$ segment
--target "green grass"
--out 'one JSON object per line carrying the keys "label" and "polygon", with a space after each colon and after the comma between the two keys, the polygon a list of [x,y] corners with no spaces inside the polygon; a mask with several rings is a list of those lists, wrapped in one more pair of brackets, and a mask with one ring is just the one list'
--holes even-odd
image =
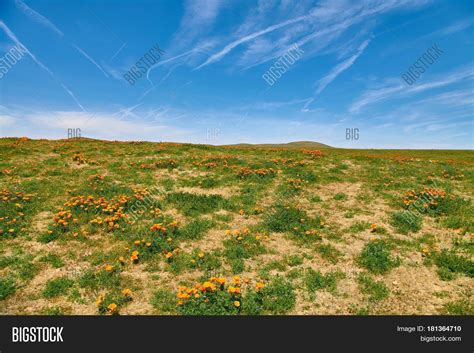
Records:
{"label": "green grass", "polygon": [[118,273],[114,271],[109,273],[104,270],[96,271],[91,269],[85,271],[81,277],[79,278],[78,283],[81,288],[87,288],[95,290],[99,290],[105,288],[118,288],[121,282],[120,277]]}
{"label": "green grass", "polygon": [[68,292],[70,288],[74,285],[74,281],[71,279],[65,277],[62,277],[58,278],[52,279],[47,282],[43,291],[43,296],[46,298],[50,298],[55,297],[61,295],[67,295]]}
{"label": "green grass", "polygon": [[390,247],[388,243],[382,240],[375,240],[377,241],[372,241],[366,244],[357,260],[360,266],[364,267],[372,273],[377,274],[384,274],[388,272],[393,268],[398,266],[401,260],[393,258],[390,252]]}
{"label": "green grass", "polygon": [[261,290],[257,292],[253,291],[247,294],[243,303],[243,309],[246,314],[254,315],[265,314],[284,314],[294,308],[296,302],[296,298],[293,285],[288,281],[280,277],[275,277],[271,283],[267,285]]}
{"label": "green grass", "polygon": [[157,310],[158,314],[171,314],[176,312],[176,295],[172,291],[165,289],[159,289],[154,293],[152,298],[150,302],[153,307]]}
{"label": "green grass", "polygon": [[335,293],[337,289],[337,281],[340,279],[345,278],[345,274],[339,271],[334,272],[330,272],[325,275],[318,271],[309,268],[306,269],[303,281],[307,290],[310,292],[315,292],[315,291],[323,289],[333,293]]}
{"label": "green grass", "polygon": [[64,266],[64,262],[63,261],[58,255],[51,253],[47,255],[42,257],[40,260],[41,261],[49,264],[54,268],[60,268]]}
{"label": "green grass", "polygon": [[370,223],[368,222],[357,221],[355,222],[349,226],[348,231],[351,233],[359,233],[370,228]]}
{"label": "green grass", "polygon": [[229,235],[229,238],[223,241],[224,249],[223,254],[227,261],[231,266],[233,273],[236,274],[240,273],[244,271],[244,260],[255,256],[264,253],[266,250],[261,241],[256,239],[255,235],[249,234],[241,234],[237,236]]}
{"label": "green grass", "polygon": [[341,192],[339,192],[334,195],[333,199],[337,201],[344,201],[348,199],[348,197],[345,193]]}
{"label": "green grass", "polygon": [[[455,296],[472,277],[474,209],[471,204],[474,157],[473,151],[372,150],[324,149],[320,158],[296,148],[245,148],[202,145],[137,142],[111,142],[86,139],[53,141],[0,138],[0,290],[4,313],[21,315],[28,306],[36,314],[111,314],[108,304],[117,304],[115,314],[126,311],[132,314],[188,314],[213,313],[227,315],[320,313],[315,296],[334,295],[338,300],[324,304],[324,313],[397,314],[418,314],[424,312],[423,305],[440,308],[440,313],[469,313],[468,296]],[[218,275],[226,278],[228,286],[237,272],[245,279],[241,294],[236,297],[222,293],[222,302],[216,298],[216,308],[209,308],[204,301],[186,308],[178,308],[176,294],[179,284],[191,286]],[[408,217],[403,201],[408,189],[423,193],[425,187],[435,188],[453,196],[429,206],[427,210]],[[399,281],[420,305],[414,308],[396,292],[388,293],[388,281]],[[74,283],[46,282],[57,269],[64,270],[70,268],[81,268],[81,273],[67,278]],[[420,280],[438,282],[438,276],[445,280],[442,290],[446,296],[419,286]],[[74,196],[94,197],[100,204],[83,207],[69,204]],[[59,207],[72,213],[67,226],[53,227]],[[227,230],[250,228],[249,236],[239,240],[226,234]],[[359,266],[366,274],[339,280],[338,272],[357,273]],[[420,258],[425,259],[416,266],[432,267],[428,270],[411,271],[410,267]],[[132,302],[121,293],[124,288],[133,288]],[[154,201],[143,200],[145,188],[154,193]],[[360,241],[367,242],[359,254],[353,254]],[[46,286],[50,295],[63,291],[66,295],[43,297]],[[265,282],[265,287],[257,291],[255,282]],[[139,251],[139,259],[131,260],[132,251]],[[231,304],[238,296],[241,300],[241,307]],[[111,218],[120,226],[108,227]],[[162,223],[164,231],[150,227]],[[117,212],[110,209],[115,204],[122,208]],[[376,230],[371,232],[370,223],[378,224]],[[384,278],[396,266],[403,267]],[[95,301],[99,295],[104,295],[98,306]],[[113,271],[105,271],[106,265],[113,265]],[[84,164],[77,160],[77,154],[84,158]],[[384,239],[368,243],[374,237]],[[337,291],[343,283],[345,291]],[[411,279],[404,278],[409,270]],[[152,303],[143,306],[134,303]]]}
{"label": "green grass", "polygon": [[288,265],[292,267],[297,266],[303,264],[304,259],[303,258],[302,256],[298,255],[289,255],[286,260]]}
{"label": "green grass", "polygon": [[362,293],[368,295],[369,301],[376,302],[386,299],[389,295],[390,291],[383,281],[376,281],[372,279],[369,275],[365,273],[361,273],[358,277],[358,281],[360,289]]}
{"label": "green grass", "polygon": [[310,217],[308,215],[304,210],[291,206],[281,204],[277,204],[271,208],[271,210],[264,215],[263,221],[263,226],[270,231],[277,232],[285,232],[291,235],[291,238],[296,241],[304,243],[311,243],[322,238],[318,233],[322,227],[322,219],[320,216]]}
{"label": "green grass", "polygon": [[217,210],[229,208],[230,204],[228,200],[219,195],[201,195],[184,192],[178,192],[176,193],[171,193],[167,194],[166,198],[166,202],[176,207],[187,216],[197,216],[197,215],[210,213]]}
{"label": "green grass", "polygon": [[10,296],[14,293],[16,289],[16,285],[14,280],[11,278],[0,278],[0,301],[5,299]]}
{"label": "green grass", "polygon": [[462,274],[472,278],[474,275],[474,262],[466,257],[458,255],[452,251],[448,251],[445,249],[439,253],[435,253],[432,257],[433,262],[437,265],[438,269],[438,274],[442,280],[451,280],[455,278],[456,274]]}
{"label": "green grass", "polygon": [[459,299],[461,300],[450,302],[445,304],[443,308],[443,312],[446,314],[453,315],[467,315],[471,316],[474,315],[474,305],[472,301],[473,300],[465,299]]}
{"label": "green grass", "polygon": [[179,239],[196,240],[202,238],[207,230],[211,229],[215,223],[207,219],[198,219],[200,218],[192,220],[183,227],[179,229],[177,236]]}
{"label": "green grass", "polygon": [[315,250],[320,254],[322,258],[333,264],[336,264],[343,255],[339,250],[332,245],[328,243],[329,244],[320,244],[315,247]]}
{"label": "green grass", "polygon": [[406,211],[401,211],[393,213],[391,217],[391,223],[394,228],[401,234],[416,233],[421,229],[422,225],[422,217],[415,211],[413,212],[405,210]]}

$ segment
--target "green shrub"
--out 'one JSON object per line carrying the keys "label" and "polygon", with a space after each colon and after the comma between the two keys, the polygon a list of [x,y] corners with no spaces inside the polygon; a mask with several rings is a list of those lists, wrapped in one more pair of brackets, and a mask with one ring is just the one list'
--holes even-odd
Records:
{"label": "green shrub", "polygon": [[61,295],[66,295],[69,289],[74,285],[74,281],[68,278],[64,277],[59,277],[61,278],[57,278],[49,280],[48,281],[43,292],[43,296],[47,298],[50,298],[55,297]]}
{"label": "green shrub", "polygon": [[292,266],[297,266],[303,264],[303,257],[302,257],[298,255],[291,255],[287,257],[287,261],[288,265],[294,267]]}
{"label": "green shrub", "polygon": [[257,237],[249,231],[245,230],[237,233],[228,234],[229,238],[223,242],[224,248],[224,255],[232,267],[233,273],[237,274],[244,270],[244,264],[243,260],[265,252],[265,248]]}
{"label": "green shrub", "polygon": [[322,217],[317,216],[311,219],[305,211],[291,206],[277,205],[272,208],[271,212],[267,213],[264,217],[264,225],[268,230],[276,232],[289,232],[295,240],[303,242],[311,242],[315,240],[319,240],[322,238],[317,234],[317,230],[321,229],[323,225]]}
{"label": "green shrub", "polygon": [[372,241],[365,245],[360,256],[358,258],[358,263],[363,267],[367,269],[371,272],[377,274],[383,274],[387,272],[400,264],[400,260],[392,257],[390,253],[390,247],[385,241],[381,240],[375,240],[377,241]]}
{"label": "green shrub", "polygon": [[315,249],[321,256],[324,259],[328,261],[333,264],[337,263],[339,259],[343,254],[333,246],[330,244],[319,244]]}
{"label": "green shrub", "polygon": [[305,275],[303,281],[306,287],[309,292],[315,292],[316,290],[323,289],[333,293],[336,291],[337,281],[346,276],[341,272],[330,272],[325,275],[318,271],[309,268],[305,271]]}
{"label": "green shrub", "polygon": [[8,279],[4,278],[0,278],[0,300],[3,300],[14,293],[16,289],[16,285],[14,280],[10,278]]}
{"label": "green shrub", "polygon": [[335,194],[333,198],[335,200],[339,201],[343,200],[347,200],[348,197],[347,196],[345,193],[340,192],[336,194]]}
{"label": "green shrub", "polygon": [[245,314],[253,315],[264,314],[284,314],[294,307],[296,300],[292,284],[281,277],[276,277],[272,282],[259,291],[252,291],[247,294],[243,303],[243,310]]}
{"label": "green shrub", "polygon": [[60,268],[64,266],[64,263],[58,255],[51,253],[47,255],[42,257],[40,260],[40,261],[48,263],[53,267],[56,268]]}
{"label": "green shrub", "polygon": [[421,229],[422,223],[422,217],[419,215],[417,213],[405,210],[406,211],[401,211],[393,213],[391,221],[392,226],[395,227],[398,232],[402,234],[407,234],[411,232],[417,233]]}
{"label": "green shrub", "polygon": [[432,258],[434,262],[438,267],[438,274],[442,280],[450,280],[454,279],[456,274],[459,273],[464,274],[469,277],[474,277],[474,262],[467,258],[456,254],[454,251],[449,251],[445,249],[440,252],[433,255]]}

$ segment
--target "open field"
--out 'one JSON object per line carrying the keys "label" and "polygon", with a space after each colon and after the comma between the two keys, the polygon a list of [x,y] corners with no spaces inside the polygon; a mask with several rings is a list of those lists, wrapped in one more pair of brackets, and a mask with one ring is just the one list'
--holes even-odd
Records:
{"label": "open field", "polygon": [[83,139],[54,141],[0,138],[0,314],[370,314],[474,314],[473,218],[474,152],[470,151],[351,150],[331,148],[312,149],[290,148],[218,147],[169,143],[109,142]]}

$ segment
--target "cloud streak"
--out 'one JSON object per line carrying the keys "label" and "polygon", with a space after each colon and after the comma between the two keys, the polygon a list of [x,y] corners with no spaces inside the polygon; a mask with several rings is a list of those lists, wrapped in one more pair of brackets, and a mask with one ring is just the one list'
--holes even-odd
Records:
{"label": "cloud streak", "polygon": [[[349,113],[358,113],[365,107],[385,100],[399,98],[423,92],[425,91],[442,87],[469,79],[474,78],[474,69],[463,67],[447,75],[443,75],[443,78],[439,78],[426,83],[408,87],[404,84],[401,83],[397,84],[392,84],[388,86],[377,89],[373,89],[366,91],[352,103],[349,109]],[[396,82],[401,80],[395,78],[391,81]]]}
{"label": "cloud streak", "polygon": [[[0,20],[0,27],[10,39],[18,45],[21,45],[26,50],[28,54],[37,65],[49,74],[52,79],[56,81],[56,79],[52,71],[47,67],[39,60],[36,57],[16,36],[3,21]],[[78,100],[69,88],[63,83],[59,80],[61,87],[65,90],[68,95],[72,97],[76,104],[80,107],[82,111],[86,111],[83,106]]]}
{"label": "cloud streak", "polygon": [[[22,1],[20,0],[14,0],[19,10],[32,20],[42,25],[51,30],[63,38],[65,37],[64,33],[48,19],[48,18],[31,8]],[[109,77],[103,69],[91,56],[78,46],[73,43],[70,44],[83,56],[103,73],[107,78]]]}
{"label": "cloud streak", "polygon": [[359,47],[356,53],[349,58],[341,62],[332,69],[327,75],[320,79],[318,83],[318,87],[315,94],[319,94],[334,80],[343,72],[350,68],[355,62],[359,56],[363,53],[365,49],[369,44],[370,40],[365,40]]}
{"label": "cloud streak", "polygon": [[238,46],[259,37],[263,35],[274,31],[289,25],[306,20],[313,15],[304,15],[296,18],[281,22],[281,23],[270,26],[264,29],[250,34],[242,37],[228,44],[222,49],[218,52],[212,55],[203,63],[196,68],[196,70],[200,69],[210,64],[220,60],[231,51]]}
{"label": "cloud streak", "polygon": [[19,0],[15,0],[15,3],[19,10],[25,14],[27,16],[36,22],[47,27],[51,30],[55,32],[60,36],[62,37],[64,36],[63,32],[56,27],[50,20],[41,14],[31,8],[24,3],[23,1]]}

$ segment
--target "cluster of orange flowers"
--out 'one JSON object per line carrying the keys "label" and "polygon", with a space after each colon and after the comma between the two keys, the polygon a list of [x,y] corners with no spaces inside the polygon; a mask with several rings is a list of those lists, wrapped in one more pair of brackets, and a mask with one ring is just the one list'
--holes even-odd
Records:
{"label": "cluster of orange flowers", "polygon": [[163,168],[174,167],[178,164],[172,159],[166,159],[168,160],[163,160],[159,161],[154,164],[156,168]]}
{"label": "cluster of orange flowers", "polygon": [[154,164],[140,164],[139,168],[142,169],[154,169],[155,165],[154,167]]}
{"label": "cluster of orange flowers", "polygon": [[[242,283],[249,284],[251,280],[245,279],[244,280],[239,276],[234,276],[228,285],[225,277],[210,277],[209,280],[202,283],[198,283],[191,287],[183,286],[179,286],[177,294],[178,305],[183,305],[188,299],[198,299],[207,293],[213,293],[219,291],[224,291],[232,295],[234,301],[233,304],[236,307],[240,307],[241,303],[240,297],[242,293]],[[258,291],[264,288],[265,284],[262,282],[257,282],[254,288]],[[204,301],[208,302],[208,298]]]}
{"label": "cluster of orange flowers", "polygon": [[273,175],[277,172],[272,168],[261,168],[256,170],[255,171],[254,173],[259,176]]}
{"label": "cluster of orange flowers", "polygon": [[20,143],[28,141],[30,139],[27,137],[19,137],[21,138],[17,138],[14,143],[13,146],[15,147],[19,145]]}
{"label": "cluster of orange flowers", "polygon": [[[86,196],[81,195],[72,197],[67,202],[63,203],[65,207],[58,208],[58,212],[53,217],[53,227],[58,228],[60,225],[64,231],[71,223],[77,223],[79,218],[73,217],[73,212],[84,211],[98,211],[106,215],[103,216],[97,216],[89,222],[93,225],[106,226],[108,230],[112,230],[121,228],[119,222],[123,219],[127,218],[124,208],[126,203],[130,201],[131,198],[127,196],[120,196],[110,200],[105,199],[104,197],[96,198],[93,196]],[[47,233],[52,234],[51,229]]]}
{"label": "cluster of orange flowers", "polygon": [[432,208],[436,208],[439,204],[439,200],[447,199],[448,195],[445,191],[432,188],[425,188],[421,191],[415,192],[417,191],[412,190],[406,193],[403,198],[403,202],[406,207],[408,207],[414,204],[419,201],[421,201],[425,209]]}
{"label": "cluster of orange flowers", "polygon": [[[4,217],[0,217],[0,222],[6,224],[6,230],[0,227],[0,236],[5,232],[5,234],[16,234],[19,223],[18,221],[24,217],[23,208],[24,207],[23,203],[31,200],[32,194],[26,194],[22,192],[12,192],[6,189],[3,189],[0,194],[0,205],[8,203],[14,203],[14,209],[12,209],[12,212],[19,212],[15,215],[16,214],[5,215]],[[24,231],[24,228],[20,229]]]}
{"label": "cluster of orange flowers", "polygon": [[[301,218],[299,221],[300,225],[301,224],[300,228],[299,226],[295,226],[293,227],[293,231],[298,232],[302,235],[313,236],[318,236],[316,229],[307,229],[306,224],[305,226],[306,220],[307,219]],[[325,222],[322,220],[320,220],[319,225],[322,229],[325,225]]]}
{"label": "cluster of orange flowers", "polygon": [[307,181],[301,178],[288,178],[287,181],[291,188],[296,189],[301,189]]}
{"label": "cluster of orange flowers", "polygon": [[443,169],[442,173],[441,173],[443,177],[447,179],[458,180],[462,179],[464,176],[464,175],[456,171],[456,173],[449,173],[448,171],[444,170]]}
{"label": "cluster of orange flowers", "polygon": [[[168,234],[167,242],[171,244],[171,245],[165,247],[165,250],[162,251],[164,255],[167,260],[171,260],[175,253],[179,252],[179,248],[172,251],[169,251],[173,248],[172,244],[173,238],[168,235],[172,235],[176,228],[178,223],[175,219],[167,224],[161,223],[153,224],[150,228],[151,231],[158,235],[164,236]],[[137,239],[132,243],[139,249],[145,251],[149,251],[148,249],[156,250],[156,240],[157,239],[153,238],[149,240],[143,239]],[[140,252],[136,250],[131,253],[130,259],[133,264],[134,263],[138,262]],[[119,261],[123,264],[125,261],[123,257],[119,257]],[[161,247],[158,249],[162,249]]]}
{"label": "cluster of orange flowers", "polygon": [[289,158],[276,158],[272,159],[273,162],[279,164],[279,163],[284,164],[289,164],[294,162],[294,160]]}
{"label": "cluster of orange flowers", "polygon": [[[244,240],[245,237],[250,237],[254,236],[251,233],[249,228],[244,228],[240,230],[239,229],[227,230],[225,231],[226,235],[232,236],[235,240],[240,241]],[[262,235],[261,233],[257,232],[255,235],[255,239],[258,240],[267,240],[269,239],[268,235]]]}
{"label": "cluster of orange flowers", "polygon": [[288,158],[276,158],[271,160],[274,161],[272,162],[279,164],[283,164],[287,165],[291,167],[302,166],[306,165],[306,162],[302,160],[298,160],[296,161],[292,159]]}
{"label": "cluster of orange flowers", "polygon": [[87,211],[89,207],[97,209],[101,209],[105,213],[113,213],[123,209],[123,207],[126,203],[130,201],[130,197],[126,196],[121,196],[116,199],[112,200],[108,200],[103,197],[97,199],[92,196],[84,196],[81,195],[73,197],[63,205],[67,207],[78,207]]}
{"label": "cluster of orange flowers", "polygon": [[165,160],[161,160],[153,163],[147,164],[144,163],[140,164],[139,168],[142,169],[146,169],[165,168],[172,167],[172,168],[176,167],[177,163],[172,159],[167,159]]}
{"label": "cluster of orange flowers", "polygon": [[24,201],[26,202],[30,200],[33,195],[31,194],[26,194],[22,192],[12,192],[7,189],[2,189],[1,193],[0,194],[0,201],[8,202],[15,201],[19,202]]}
{"label": "cluster of orange flowers", "polygon": [[86,163],[86,161],[82,154],[78,153],[75,153],[73,157],[73,161],[77,163],[78,165]]}
{"label": "cluster of orange flowers", "polygon": [[149,193],[148,189],[146,188],[134,188],[133,190],[134,196],[136,199],[143,200]]}
{"label": "cluster of orange flowers", "polygon": [[173,231],[176,228],[178,223],[177,220],[174,220],[168,224],[166,228],[163,224],[164,223],[161,223],[153,224],[150,228],[151,231],[154,231],[163,234],[163,235],[167,233],[168,229],[170,229],[170,227]]}
{"label": "cluster of orange flowers", "polygon": [[220,165],[227,167],[229,166],[228,161],[229,158],[233,158],[232,156],[228,155],[224,155],[222,156],[215,156],[203,159],[204,160],[192,162],[194,163],[192,164],[198,166],[203,166],[209,169],[218,167]]}
{"label": "cluster of orange flowers", "polygon": [[241,168],[240,168],[237,174],[240,178],[244,178],[253,173],[252,169],[251,169],[247,167],[243,167]]}
{"label": "cluster of orange flowers", "polygon": [[57,213],[53,216],[53,220],[54,222],[53,227],[56,227],[61,226],[65,229],[72,221],[72,223],[76,223],[77,222],[77,218],[73,218],[71,211],[66,209],[66,210],[62,208],[59,208]]}
{"label": "cluster of orange flowers", "polygon": [[324,155],[324,153],[322,151],[318,150],[302,150],[303,154],[310,155],[310,156],[318,158],[319,157],[323,157]]}
{"label": "cluster of orange flowers", "polygon": [[105,177],[106,176],[99,174],[95,174],[97,175],[92,175],[88,177],[88,180],[92,182],[99,182],[104,181]]}
{"label": "cluster of orange flowers", "polygon": [[274,175],[276,174],[276,170],[272,168],[261,168],[254,170],[248,167],[242,167],[237,171],[237,175],[242,179],[250,175],[254,174],[258,176],[263,177],[269,175]]}
{"label": "cluster of orange flowers", "polygon": [[103,218],[99,216],[90,221],[91,224],[101,225],[105,225],[110,229],[115,229],[120,228],[119,221],[126,217],[124,210],[125,204],[130,201],[130,197],[125,196],[121,196],[113,200],[108,200],[103,197],[97,199],[92,196],[84,196],[80,195],[71,198],[70,200],[65,203],[65,207],[78,208],[84,211],[91,209],[99,210],[108,215]]}
{"label": "cluster of orange flowers", "polygon": [[103,293],[98,296],[96,300],[96,303],[99,308],[99,311],[110,315],[117,314],[119,310],[119,306],[120,306],[132,300],[132,292],[129,288],[125,288],[121,291],[122,297],[116,298],[115,297],[116,302],[112,302],[108,305],[104,304],[106,297]]}

